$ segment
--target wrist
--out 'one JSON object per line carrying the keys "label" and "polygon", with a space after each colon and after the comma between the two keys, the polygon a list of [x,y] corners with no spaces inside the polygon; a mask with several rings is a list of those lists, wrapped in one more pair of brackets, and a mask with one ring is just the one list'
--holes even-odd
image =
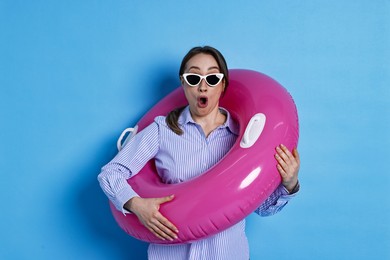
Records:
{"label": "wrist", "polygon": [[286,189],[289,193],[290,194],[296,193],[299,189],[300,185],[299,186],[299,182],[297,179],[297,182],[293,185],[286,185],[285,187]]}
{"label": "wrist", "polygon": [[134,212],[135,206],[136,208],[135,204],[136,204],[138,199],[141,199],[138,197],[134,197],[130,199],[123,205],[123,207],[124,209],[130,212]]}

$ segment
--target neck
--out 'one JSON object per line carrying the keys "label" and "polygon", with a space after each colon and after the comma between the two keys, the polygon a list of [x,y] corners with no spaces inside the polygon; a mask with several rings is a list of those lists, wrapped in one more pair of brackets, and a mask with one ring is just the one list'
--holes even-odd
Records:
{"label": "neck", "polygon": [[192,112],[191,114],[193,118],[194,121],[201,126],[206,137],[214,130],[221,125],[225,123],[226,119],[226,115],[220,112],[218,105],[216,108],[211,111],[211,112],[204,116],[195,116]]}

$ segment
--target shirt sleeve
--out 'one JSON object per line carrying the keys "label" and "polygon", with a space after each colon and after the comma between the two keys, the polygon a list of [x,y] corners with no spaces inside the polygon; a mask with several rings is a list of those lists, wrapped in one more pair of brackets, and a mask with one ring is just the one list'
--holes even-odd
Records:
{"label": "shirt sleeve", "polygon": [[281,184],[278,187],[255,211],[255,213],[261,216],[270,216],[275,214],[281,211],[288,202],[298,194],[300,187],[299,181],[296,186],[290,194],[287,189]]}
{"label": "shirt sleeve", "polygon": [[159,129],[158,124],[154,122],[143,130],[134,136],[112,160],[107,165],[103,166],[98,178],[99,183],[103,191],[118,210],[123,212],[124,214],[129,212],[123,208],[125,203],[132,198],[138,195],[127,182],[128,179],[136,175],[150,159],[154,157],[158,151],[159,147]]}

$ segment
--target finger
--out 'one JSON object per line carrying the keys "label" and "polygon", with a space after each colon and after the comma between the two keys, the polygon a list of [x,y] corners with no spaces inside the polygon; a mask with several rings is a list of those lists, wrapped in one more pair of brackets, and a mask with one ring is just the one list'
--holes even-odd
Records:
{"label": "finger", "polygon": [[279,154],[275,154],[275,159],[277,160],[278,164],[278,166],[285,167],[287,166],[284,160]]}
{"label": "finger", "polygon": [[178,238],[175,232],[170,229],[162,223],[160,222],[155,225],[156,229],[160,236],[162,236],[167,239],[171,241]]}
{"label": "finger", "polygon": [[158,204],[162,204],[170,201],[174,199],[174,195],[169,195],[171,196],[161,197],[163,198],[158,198],[156,199]]}
{"label": "finger", "polygon": [[172,233],[172,235],[177,236],[174,234],[179,232],[176,226],[166,218],[162,215],[160,213],[159,221],[166,229],[167,227],[168,232]]}
{"label": "finger", "polygon": [[159,222],[157,218],[153,218],[148,221],[145,222],[144,225],[147,229],[157,237],[163,240],[166,240],[166,238],[170,237],[164,233],[159,227]]}
{"label": "finger", "polygon": [[287,179],[292,172],[295,166],[295,162],[288,159],[282,158],[279,154],[275,154],[275,157],[278,163],[278,165],[277,166],[279,171],[283,178],[283,179]]}
{"label": "finger", "polygon": [[283,181],[285,178],[287,178],[287,174],[284,169],[283,169],[281,165],[278,164],[277,167],[278,171],[282,178]]}
{"label": "finger", "polygon": [[161,230],[156,226],[154,225],[150,225],[152,226],[147,226],[148,230],[157,237],[162,240],[166,240],[166,238],[162,235],[160,235],[160,233],[163,234]]}
{"label": "finger", "polygon": [[[150,221],[149,220],[148,227],[150,227],[153,231],[153,233],[155,233],[159,235],[159,237],[163,237],[161,238],[172,240],[177,238],[177,236],[174,231],[167,227],[163,222],[170,222],[159,213],[157,213],[154,218]],[[175,230],[177,230],[176,227]]]}
{"label": "finger", "polygon": [[295,158],[298,164],[300,164],[300,157],[297,149],[295,147],[293,150],[293,155]]}
{"label": "finger", "polygon": [[[292,154],[287,147],[282,144],[279,146],[283,153],[280,155],[286,163],[289,166],[284,166],[283,164],[284,168],[287,167],[299,168],[300,161],[299,160],[299,155],[296,148],[293,149]],[[284,152],[284,156],[283,154]]]}
{"label": "finger", "polygon": [[285,155],[285,156],[283,156],[283,159],[286,155],[286,157],[287,158],[290,160],[294,159],[294,157],[290,151],[285,145],[281,144],[280,147],[280,148],[282,151],[283,152],[282,155]]}
{"label": "finger", "polygon": [[157,237],[163,240],[170,239],[168,240],[173,240],[171,236],[166,233],[163,226],[157,218],[154,218],[148,221],[144,222],[143,221],[144,226],[152,233]]}
{"label": "finger", "polygon": [[276,147],[276,150],[278,155],[282,161],[279,161],[287,164],[289,163],[289,159],[288,155],[283,151],[285,150],[282,150],[281,146],[277,146],[279,147]]}

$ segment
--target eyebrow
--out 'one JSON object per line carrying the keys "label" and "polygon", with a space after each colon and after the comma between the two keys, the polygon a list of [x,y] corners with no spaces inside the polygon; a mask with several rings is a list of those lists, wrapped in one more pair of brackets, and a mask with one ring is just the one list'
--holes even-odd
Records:
{"label": "eyebrow", "polygon": [[[196,69],[200,70],[200,68],[196,66],[192,66],[188,68],[188,70],[192,69]],[[208,70],[217,69],[219,70],[219,67],[217,66],[212,66],[214,67],[209,67]]]}

